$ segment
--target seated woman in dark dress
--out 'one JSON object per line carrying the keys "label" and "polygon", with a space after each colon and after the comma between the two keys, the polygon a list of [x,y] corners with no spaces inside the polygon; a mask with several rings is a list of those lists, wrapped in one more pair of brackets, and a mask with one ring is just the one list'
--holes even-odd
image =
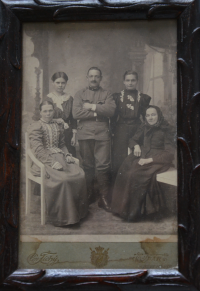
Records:
{"label": "seated woman in dark dress", "polygon": [[164,118],[160,109],[156,106],[149,106],[146,112],[146,119],[145,123],[141,125],[133,137],[130,139],[129,146],[133,151],[124,161],[118,172],[113,191],[112,202],[111,209],[113,213],[118,214],[123,218],[129,221],[135,221],[140,220],[145,206],[146,210],[151,209],[151,213],[158,212],[166,207],[164,198],[162,192],[156,179],[156,174],[167,171],[170,167],[174,156],[174,141],[175,131]]}
{"label": "seated woman in dark dress", "polygon": [[[28,132],[29,134],[30,146],[36,158],[44,164],[46,172],[44,185],[46,208],[47,221],[56,226],[63,226],[78,223],[81,218],[85,217],[88,211],[88,206],[85,176],[84,171],[79,166],[75,164],[72,155],[69,153],[64,141],[64,133],[63,124],[59,124],[53,119],[54,113],[53,102],[45,101],[40,104],[40,109],[41,119],[30,126]],[[32,171],[33,175],[40,176],[40,170],[34,163],[32,166]]]}

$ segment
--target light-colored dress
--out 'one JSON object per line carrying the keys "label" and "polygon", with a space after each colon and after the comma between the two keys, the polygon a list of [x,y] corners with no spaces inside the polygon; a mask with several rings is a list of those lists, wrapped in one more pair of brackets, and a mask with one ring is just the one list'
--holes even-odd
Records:
{"label": "light-colored dress", "polygon": [[[37,159],[45,165],[46,172],[45,181],[45,196],[46,206],[47,222],[59,226],[73,224],[79,222],[81,218],[85,217],[88,211],[88,206],[86,185],[84,172],[78,165],[67,163],[65,155],[67,151],[64,141],[64,132],[63,125],[58,124],[54,121],[48,122],[48,123],[40,119],[40,120],[32,124],[29,128],[30,147]],[[39,169],[34,163],[32,166],[32,171],[34,175],[39,175]],[[53,168],[58,161],[63,167],[63,171],[59,171]]]}

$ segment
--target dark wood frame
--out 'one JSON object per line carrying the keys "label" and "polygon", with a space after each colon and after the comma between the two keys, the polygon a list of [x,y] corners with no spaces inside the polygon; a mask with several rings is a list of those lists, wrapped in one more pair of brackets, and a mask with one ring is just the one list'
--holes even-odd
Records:
{"label": "dark wood frame", "polygon": [[[179,0],[133,1],[96,0],[69,1],[49,0],[28,0],[24,1],[10,0],[0,0],[0,87],[1,105],[0,109],[1,159],[0,165],[1,169],[0,230],[0,279],[2,283],[0,289],[5,290],[46,288],[76,290],[128,290],[136,284],[140,286],[170,286],[195,287],[200,289],[200,183],[199,130],[200,94],[200,0],[190,1]],[[22,28],[22,22],[55,21],[118,20],[125,20],[127,19],[177,19],[178,25],[178,163],[178,234],[179,238],[178,247],[179,270],[130,270],[126,271],[114,270],[89,271],[73,270],[17,270],[18,254],[19,207],[19,175],[20,153],[21,106],[22,68],[21,64],[22,56],[21,48]]]}

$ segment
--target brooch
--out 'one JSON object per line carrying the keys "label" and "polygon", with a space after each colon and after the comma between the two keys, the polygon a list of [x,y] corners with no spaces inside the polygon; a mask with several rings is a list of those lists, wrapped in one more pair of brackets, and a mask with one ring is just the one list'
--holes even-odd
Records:
{"label": "brooch", "polygon": [[130,95],[127,95],[127,98],[132,102],[134,102],[134,98]]}
{"label": "brooch", "polygon": [[125,105],[129,108],[129,109],[134,110],[134,106],[130,104]]}

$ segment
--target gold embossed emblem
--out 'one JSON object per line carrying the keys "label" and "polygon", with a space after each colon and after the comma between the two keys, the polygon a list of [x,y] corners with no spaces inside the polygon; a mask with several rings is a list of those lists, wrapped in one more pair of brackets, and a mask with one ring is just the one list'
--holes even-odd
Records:
{"label": "gold embossed emblem", "polygon": [[109,247],[107,250],[104,250],[104,248],[99,246],[94,249],[97,251],[95,251],[90,248],[91,252],[91,263],[95,266],[101,268],[99,267],[103,267],[107,265],[109,257],[108,254]]}

